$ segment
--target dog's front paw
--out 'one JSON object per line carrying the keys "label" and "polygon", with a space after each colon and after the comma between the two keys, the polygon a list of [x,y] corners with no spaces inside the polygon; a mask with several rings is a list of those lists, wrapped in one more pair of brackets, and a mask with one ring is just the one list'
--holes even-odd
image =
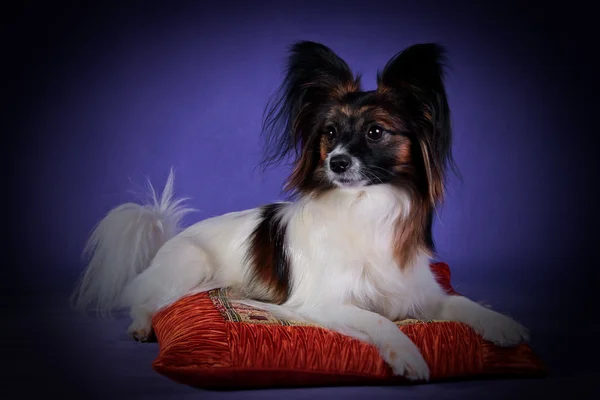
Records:
{"label": "dog's front paw", "polygon": [[407,337],[403,335],[396,338],[393,342],[385,343],[380,350],[382,358],[391,366],[394,375],[403,376],[412,381],[428,381],[430,376],[430,370],[420,351],[414,343]]}
{"label": "dog's front paw", "polygon": [[529,332],[527,328],[511,318],[502,314],[488,309],[487,312],[482,315],[476,328],[483,338],[499,346],[507,347],[514,346],[525,342],[529,342]]}

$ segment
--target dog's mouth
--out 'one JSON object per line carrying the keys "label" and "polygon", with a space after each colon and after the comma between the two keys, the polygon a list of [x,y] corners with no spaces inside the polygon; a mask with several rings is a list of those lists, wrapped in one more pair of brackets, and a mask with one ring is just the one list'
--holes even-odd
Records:
{"label": "dog's mouth", "polygon": [[367,181],[363,179],[353,179],[341,178],[337,178],[332,182],[339,187],[361,187],[367,185]]}

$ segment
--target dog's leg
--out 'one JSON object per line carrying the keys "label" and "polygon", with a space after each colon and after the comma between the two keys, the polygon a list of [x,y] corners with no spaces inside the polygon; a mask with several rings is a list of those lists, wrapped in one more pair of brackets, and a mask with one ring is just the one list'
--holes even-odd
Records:
{"label": "dog's leg", "polygon": [[507,347],[516,345],[520,343],[529,341],[529,332],[524,326],[507,316],[483,306],[463,296],[457,295],[445,295],[430,303],[425,309],[430,309],[426,316],[427,318],[460,322],[467,324],[472,328],[486,340],[490,341],[497,345]]}
{"label": "dog's leg", "polygon": [[152,318],[154,310],[148,308],[140,305],[136,305],[131,307],[130,315],[132,322],[127,330],[127,334],[129,335],[137,341],[142,342],[147,342],[151,336],[152,332]]}
{"label": "dog's leg", "polygon": [[152,333],[152,317],[159,310],[172,304],[186,295],[200,291],[207,291],[226,284],[217,280],[218,271],[208,253],[202,248],[200,244],[188,239],[182,239],[159,251],[149,268],[136,277],[125,290],[123,297],[124,305],[130,307],[130,315],[133,321],[126,332],[137,340],[146,342]]}
{"label": "dog's leg", "polygon": [[380,315],[351,305],[342,305],[340,306],[328,306],[324,309],[312,310],[309,316],[305,314],[305,318],[324,327],[355,338],[360,340],[367,341],[376,346],[381,356],[391,367],[395,375],[402,375],[411,380],[429,380],[429,368],[418,348],[399,328],[395,323]]}

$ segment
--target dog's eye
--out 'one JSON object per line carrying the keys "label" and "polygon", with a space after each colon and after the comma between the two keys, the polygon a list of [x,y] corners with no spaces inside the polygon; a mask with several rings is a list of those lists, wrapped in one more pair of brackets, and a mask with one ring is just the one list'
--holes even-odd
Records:
{"label": "dog's eye", "polygon": [[334,126],[329,126],[325,128],[325,133],[328,139],[329,140],[331,141],[335,139],[337,135],[337,133]]}
{"label": "dog's eye", "polygon": [[384,130],[384,129],[379,126],[375,125],[374,125],[369,128],[369,129],[367,133],[367,137],[371,140],[375,141],[379,140],[383,136]]}

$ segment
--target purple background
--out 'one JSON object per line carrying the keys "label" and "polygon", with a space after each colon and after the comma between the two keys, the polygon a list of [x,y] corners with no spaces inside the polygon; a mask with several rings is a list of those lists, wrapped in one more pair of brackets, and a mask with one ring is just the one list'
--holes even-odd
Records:
{"label": "purple background", "polygon": [[[219,1],[209,5],[131,6],[28,6],[5,34],[12,53],[7,118],[9,174],[8,244],[17,256],[11,263],[16,280],[31,293],[66,293],[81,270],[80,252],[92,227],[112,207],[135,198],[131,192],[143,190],[146,177],[161,188],[172,165],[176,170],[176,191],[200,211],[186,222],[257,206],[278,199],[287,167],[274,168],[263,174],[256,167],[260,157],[259,138],[263,108],[281,80],[286,47],[295,40],[314,40],[328,45],[362,75],[365,89],[375,88],[375,74],[393,54],[413,43],[434,41],[446,45],[451,66],[447,81],[455,138],[454,153],[464,180],[453,179],[434,233],[441,259],[451,264],[456,285],[478,292],[468,281],[498,284],[500,309],[515,307],[525,293],[536,302],[518,307],[546,306],[549,314],[575,307],[571,315],[587,315],[578,295],[592,279],[590,265],[593,253],[593,168],[597,162],[595,142],[587,133],[593,128],[595,69],[588,13],[537,5],[499,6],[436,2],[310,2],[239,2]],[[35,303],[7,279],[1,283],[19,295],[14,301]]]}

